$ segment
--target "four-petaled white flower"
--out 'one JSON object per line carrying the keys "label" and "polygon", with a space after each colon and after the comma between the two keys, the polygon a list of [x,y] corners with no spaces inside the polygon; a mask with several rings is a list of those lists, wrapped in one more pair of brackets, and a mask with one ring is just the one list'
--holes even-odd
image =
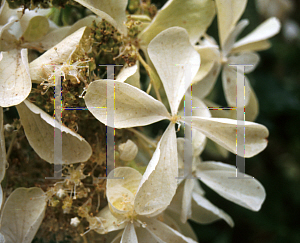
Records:
{"label": "four-petaled white flower", "polygon": [[[256,51],[264,50],[270,48],[270,43],[268,39],[277,34],[280,29],[280,23],[277,18],[271,18],[267,20],[246,36],[236,42],[236,40],[239,35],[250,22],[247,20],[242,20],[236,24],[243,13],[247,4],[247,0],[229,0],[216,0],[221,52],[212,38],[207,37],[202,45],[194,46],[205,61],[200,69],[193,82],[193,90],[199,98],[203,98],[212,90],[222,66],[222,80],[225,97],[228,105],[234,107],[238,105],[243,106],[245,104],[236,104],[236,95],[236,67],[229,65],[252,65],[245,68],[245,73],[249,73],[255,69],[260,59]],[[246,120],[254,121],[258,113],[258,102],[254,92],[246,76],[245,77],[245,94]],[[232,11],[233,15],[228,15],[228,11]]]}

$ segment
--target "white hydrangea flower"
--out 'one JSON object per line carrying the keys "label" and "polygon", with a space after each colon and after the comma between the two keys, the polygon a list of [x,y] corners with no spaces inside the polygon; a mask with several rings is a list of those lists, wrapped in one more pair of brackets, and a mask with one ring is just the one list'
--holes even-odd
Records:
{"label": "white hydrangea flower", "polygon": [[[254,65],[251,67],[245,67],[245,73],[249,73],[255,69],[260,59],[256,51],[268,49],[270,46],[268,39],[277,34],[280,29],[280,23],[277,18],[270,18],[264,22],[248,35],[236,42],[237,37],[249,23],[248,20],[243,20],[236,24],[243,13],[247,4],[246,0],[239,1],[233,0],[216,0],[221,51],[219,51],[215,41],[208,37],[205,41],[204,46],[197,46],[195,47],[201,56],[205,58],[204,68],[201,67],[196,77],[193,82],[193,92],[194,90],[200,99],[204,97],[212,90],[222,66],[222,80],[225,97],[228,105],[234,107],[236,106],[236,68],[228,65],[233,64],[237,64]],[[258,103],[249,81],[245,75],[245,94],[246,120],[254,121],[258,113]],[[233,15],[230,19],[227,13],[232,11]]]}
{"label": "white hydrangea flower", "polygon": [[[89,85],[85,98],[86,105],[94,116],[103,123],[107,125],[107,117],[106,110],[94,108],[97,107],[105,107],[106,103],[106,99],[114,99],[114,94],[106,95],[106,85],[115,86],[115,101],[114,122],[115,128],[123,128],[148,125],[160,120],[167,119],[171,121],[170,125],[175,133],[175,122],[185,122],[185,118],[177,115],[179,106],[184,94],[196,73],[199,68],[200,60],[198,54],[191,45],[186,31],[178,27],[173,27],[160,33],[158,36],[153,39],[148,48],[149,55],[161,79],[166,92],[171,110],[171,115],[164,105],[145,92],[125,83],[121,83],[116,81],[95,81]],[[192,116],[193,128],[201,132],[206,136],[233,153],[236,153],[236,120]],[[262,151],[266,147],[268,132],[267,128],[261,125],[250,122],[245,122],[246,141],[245,144],[245,157],[251,157]],[[189,77],[187,77],[187,71],[182,67],[175,66],[178,64],[184,64],[189,67]],[[244,157],[244,154],[239,155]]]}
{"label": "white hydrangea flower", "polygon": [[[119,242],[121,237],[121,242],[154,242],[158,241],[169,242],[197,242],[186,237],[162,222],[157,220],[155,216],[162,212],[165,208],[164,202],[157,198],[155,194],[147,190],[142,190],[144,183],[146,183],[140,173],[134,169],[129,167],[118,167],[108,175],[107,190],[107,197],[109,205],[106,207],[96,216],[102,223],[98,229],[94,229],[97,233],[104,234],[111,231],[122,229],[124,229],[122,235],[116,237],[113,242]],[[150,213],[149,209],[149,205],[155,203],[158,211]],[[111,179],[113,176],[118,177],[122,177],[125,179]],[[150,201],[146,200],[141,201],[140,199],[146,197],[150,199]],[[164,187],[168,187],[168,185],[164,183]],[[150,198],[147,194],[151,194]],[[175,178],[172,179],[176,182]]]}
{"label": "white hydrangea flower", "polygon": [[0,73],[1,77],[0,86],[0,106],[7,107],[20,104],[29,94],[31,90],[31,82],[29,70],[27,52],[29,51],[25,48],[39,49],[33,42],[40,41],[51,29],[51,22],[43,15],[45,11],[25,11],[24,14],[22,8],[11,10],[6,1],[2,1],[0,12],[0,35],[1,39],[0,46]]}

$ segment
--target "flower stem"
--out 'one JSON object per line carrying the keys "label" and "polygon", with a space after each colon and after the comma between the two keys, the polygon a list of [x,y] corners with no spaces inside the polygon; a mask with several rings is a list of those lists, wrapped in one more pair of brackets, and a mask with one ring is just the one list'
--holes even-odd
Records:
{"label": "flower stem", "polygon": [[136,54],[137,53],[138,60],[139,60],[146,70],[150,78],[150,84],[152,84],[156,94],[158,100],[162,102],[162,100],[158,89],[156,85],[157,82],[159,82],[159,78],[158,76],[152,69],[145,61],[141,56],[137,50]]}

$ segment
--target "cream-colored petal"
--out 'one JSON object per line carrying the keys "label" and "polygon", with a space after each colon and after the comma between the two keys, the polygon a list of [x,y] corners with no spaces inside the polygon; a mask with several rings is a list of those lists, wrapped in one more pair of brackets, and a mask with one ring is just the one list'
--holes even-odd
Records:
{"label": "cream-colored petal", "polygon": [[24,30],[22,37],[24,38],[24,41],[29,42],[37,41],[38,40],[45,36],[49,30],[49,22],[47,18],[48,17],[36,15],[38,16],[31,16],[27,14],[26,14],[21,18],[20,23]]}
{"label": "cream-colored petal", "polygon": [[204,197],[194,192],[192,196],[193,196],[192,207],[192,213],[191,220],[201,224],[208,224],[213,222],[217,220],[223,219],[224,220],[232,227],[234,226],[234,223],[231,217],[226,213],[225,212],[214,205]]}
{"label": "cream-colored petal", "polygon": [[127,221],[124,221],[124,218],[116,218],[111,212],[109,206],[107,206],[101,210],[96,216],[99,220],[100,218],[99,222],[101,222],[101,227],[95,229],[93,230],[100,234],[107,234],[107,233],[125,228]]}
{"label": "cream-colored petal", "polygon": [[[79,135],[63,125],[58,125],[56,121],[52,117],[42,110],[33,104],[28,101],[24,101],[24,102],[17,106],[17,109],[23,126],[25,131],[25,134],[31,146],[40,157],[50,163],[59,164],[71,164],[81,162],[85,162],[89,159],[92,154],[92,149],[85,139]],[[62,161],[59,161],[59,157],[54,153],[54,127],[61,127],[62,137]]]}
{"label": "cream-colored petal", "polygon": [[139,186],[142,176],[138,171],[130,167],[119,167],[110,172],[108,179],[106,187],[106,191],[107,199],[109,203],[112,213],[117,216],[119,215],[122,216],[133,210],[134,204],[135,195]]}
{"label": "cream-colored petal", "polygon": [[218,23],[219,35],[221,46],[223,46],[229,35],[242,15],[245,9],[247,4],[247,0],[216,0],[217,13],[218,19]]}
{"label": "cream-colored petal", "polygon": [[[114,128],[122,128],[140,126],[151,124],[161,120],[169,118],[169,114],[164,105],[145,92],[135,87],[128,84],[110,80],[99,80],[91,83],[88,88],[84,99],[89,111],[100,121],[106,125],[107,123],[107,112],[106,108],[107,99],[115,99],[114,122]],[[115,94],[111,93],[107,98],[107,84],[113,89],[115,86]]]}
{"label": "cream-colored petal", "polygon": [[90,31],[88,27],[83,27],[74,33],[70,35],[63,40],[52,48],[29,64],[30,70],[30,74],[32,81],[36,83],[40,83],[43,81],[48,80],[51,75],[53,75],[55,68],[60,68],[54,65],[60,65],[69,61],[74,61],[73,56],[77,51],[89,47],[85,46],[83,48],[82,41],[85,39],[87,39]]}
{"label": "cream-colored petal", "polygon": [[126,9],[128,2],[128,0],[108,0],[110,1],[104,0],[74,0],[89,9],[97,15],[104,19],[110,23],[115,27],[122,33],[125,35],[127,34],[127,28],[125,24],[126,20]]}
{"label": "cream-colored petal", "polygon": [[248,26],[249,22],[247,19],[243,19],[245,20],[242,20],[233,28],[224,44],[223,43],[222,51],[222,55],[223,57],[227,57],[229,53],[230,53],[237,38],[247,26]]}
{"label": "cream-colored petal", "polygon": [[257,42],[251,43],[241,46],[234,48],[231,51],[231,53],[237,53],[245,51],[260,51],[268,49],[272,46],[271,45],[270,41],[266,40],[262,40]]}
{"label": "cream-colored petal", "polygon": [[136,63],[136,64],[130,67],[126,67],[122,68],[122,69],[118,75],[116,79],[117,81],[121,82],[125,82],[138,88],[140,88],[140,77],[139,66],[139,62]]}
{"label": "cream-colored petal", "polygon": [[163,214],[163,222],[180,233],[198,242],[197,237],[193,229],[189,223],[190,222],[183,223],[179,220],[179,216],[175,211],[175,213],[168,210],[165,210]]}
{"label": "cream-colored petal", "polygon": [[199,69],[197,73],[192,82],[193,85],[200,81],[202,81],[210,72],[213,68],[216,62],[219,62],[220,57],[220,53],[217,46],[212,46],[214,47],[208,46],[194,46],[195,49],[199,54],[201,58],[201,64]]}
{"label": "cream-colored petal", "polygon": [[5,243],[6,241],[4,236],[0,233],[0,243]]}
{"label": "cream-colored petal", "polygon": [[187,89],[198,71],[200,63],[200,56],[190,43],[189,40],[188,35],[185,29],[178,27],[172,27],[158,34],[150,43],[148,47],[148,53],[161,79],[169,101],[172,115],[177,114],[179,105]]}
{"label": "cream-colored petal", "polygon": [[245,107],[245,120],[250,121],[255,121],[258,115],[259,111],[259,104],[256,96],[254,91],[250,85],[250,96],[248,104]]}
{"label": "cream-colored petal", "polygon": [[187,243],[197,243],[193,239],[186,237],[177,231],[173,229],[167,225],[155,219],[146,219],[145,221],[147,225],[146,230],[148,230],[151,234],[155,236],[163,242],[182,243],[186,242]]}
{"label": "cream-colored petal", "polygon": [[216,61],[213,66],[209,73],[201,80],[198,82],[193,84],[192,88],[193,94],[193,96],[195,96],[201,99],[202,99],[208,95],[212,90],[216,82],[220,72],[221,68],[221,63],[218,61]]}
{"label": "cream-colored petal", "polygon": [[213,0],[192,0],[186,1],[183,5],[181,0],[169,0],[157,14],[148,27],[141,33],[140,37],[142,40],[144,45],[148,45],[153,38],[161,32],[171,27],[178,26],[186,29],[189,35],[191,43],[196,43],[199,39],[205,32],[210,25],[215,15],[215,8]]}
{"label": "cream-colored petal", "polygon": [[19,188],[14,191],[9,197],[6,202],[2,211],[1,223],[1,227],[0,231],[4,236],[7,242],[30,243],[33,239],[44,217],[47,204],[45,195],[41,188],[34,187],[32,188]]}
{"label": "cream-colored petal", "polygon": [[0,105],[0,184],[3,179],[5,175],[7,161],[6,158],[6,153],[5,140],[4,135],[3,118],[3,109]]}
{"label": "cream-colored petal", "polygon": [[230,66],[224,66],[222,74],[222,81],[224,94],[227,102],[228,106],[235,107],[243,107],[243,106],[248,104],[250,97],[250,86],[249,81],[245,75],[244,78],[244,99],[242,103],[243,104],[237,104],[237,74],[236,67]]}
{"label": "cream-colored petal", "polygon": [[144,174],[136,196],[134,204],[135,210],[137,214],[149,216],[152,215],[156,215],[164,210],[170,203],[176,191],[177,185],[178,169],[177,148],[175,128],[175,124],[171,123],[166,130],[163,135]]}
{"label": "cream-colored petal", "polygon": [[135,228],[133,223],[128,223],[124,230],[123,234],[122,235],[121,242],[119,243],[138,243],[137,235],[135,231]]}
{"label": "cream-colored petal", "polygon": [[28,64],[27,49],[22,49],[20,50],[16,49],[8,52],[1,52],[0,57],[0,74],[1,78],[0,85],[0,106],[4,107],[8,107],[20,104],[20,103],[26,99],[29,94],[31,90],[31,86],[32,86],[30,77]]}
{"label": "cream-colored petal", "polygon": [[[198,130],[215,142],[219,144],[231,152],[236,154],[236,131],[237,121],[232,119],[220,118],[210,118],[192,117],[193,128]],[[260,152],[266,148],[267,144],[267,138],[269,134],[268,129],[264,126],[257,123],[245,121],[245,154],[237,154],[240,156],[247,158],[252,157]]]}
{"label": "cream-colored petal", "polygon": [[27,43],[25,43],[25,46],[28,47],[37,49],[41,51],[46,50],[48,50],[53,47],[67,37],[67,33],[70,31],[71,27],[69,26],[63,26],[65,27],[60,27],[55,29],[51,31],[47,34],[40,40],[35,42]]}
{"label": "cream-colored petal", "polygon": [[182,208],[180,217],[181,221],[181,222],[186,223],[188,218],[190,218],[192,213],[191,208],[192,200],[192,196],[193,190],[195,183],[199,183],[193,179],[186,179],[184,184],[184,188],[182,200]]}
{"label": "cream-colored petal", "polygon": [[[211,162],[204,162],[198,166],[197,175],[204,183],[218,193],[218,194],[231,201],[250,210],[257,211],[261,208],[261,206],[265,199],[266,195],[264,188],[259,181],[245,174],[246,179],[235,178],[237,179],[231,177],[236,177],[236,172],[231,169],[227,171],[225,169],[221,162],[219,165],[220,169],[216,168],[218,167],[216,163],[213,163],[213,168],[211,170],[207,169],[205,164]],[[202,165],[206,169],[202,170]]]}
{"label": "cream-colored petal", "polygon": [[265,21],[249,34],[234,44],[233,48],[236,49],[236,48],[240,48],[251,43],[255,43],[263,41],[268,39],[279,33],[281,26],[281,25],[278,19],[274,17],[272,17]]}
{"label": "cream-colored petal", "polygon": [[227,64],[230,65],[236,64],[239,65],[253,65],[251,66],[246,66],[244,67],[244,71],[245,73],[249,73],[253,71],[257,66],[260,60],[260,59],[259,55],[253,52],[244,52],[236,55],[232,55],[228,57],[228,61]]}

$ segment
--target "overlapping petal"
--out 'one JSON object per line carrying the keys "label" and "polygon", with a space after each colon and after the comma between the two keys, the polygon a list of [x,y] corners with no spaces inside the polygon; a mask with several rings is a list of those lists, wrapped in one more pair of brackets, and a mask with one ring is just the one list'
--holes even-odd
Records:
{"label": "overlapping petal", "polygon": [[89,31],[88,27],[83,27],[67,37],[59,43],[39,57],[29,64],[30,70],[30,74],[32,81],[36,83],[40,83],[43,81],[48,80],[50,76],[54,73],[55,68],[60,68],[55,65],[62,65],[63,63],[67,63],[73,61],[73,55],[82,48],[85,49],[89,48],[86,44],[83,47],[82,42],[83,40],[88,37]]}
{"label": "overlapping petal", "polygon": [[111,211],[116,215],[123,215],[133,210],[134,206],[134,198],[142,178],[142,175],[136,170],[132,168],[128,167],[119,167],[114,170],[108,175],[107,190],[107,197],[110,207]]}
{"label": "overlapping petal", "polygon": [[[210,118],[192,117],[193,128],[198,130],[215,142],[219,144],[231,152],[236,154],[236,131],[237,121],[235,120],[223,118]],[[244,125],[245,129],[245,149],[244,154],[238,154],[239,156],[247,158],[252,157],[260,152],[265,149],[267,145],[268,129],[264,126],[253,122],[249,122],[245,121]]]}
{"label": "overlapping petal", "polygon": [[236,178],[236,172],[232,167],[227,170],[228,166],[222,163],[210,162],[204,162],[199,165],[196,173],[206,185],[210,187],[219,194],[225,198],[239,205],[254,211],[258,211],[265,199],[266,195],[265,191],[262,185],[256,179],[251,177],[246,174],[244,179]]}
{"label": "overlapping petal", "polygon": [[216,0],[217,13],[219,30],[219,37],[222,48],[229,35],[235,26],[237,22],[240,18],[246,8],[247,0]]}
{"label": "overlapping petal", "polygon": [[213,222],[217,220],[223,219],[224,220],[232,227],[234,226],[234,223],[231,217],[226,213],[225,212],[214,205],[204,197],[195,192],[193,192],[192,197],[193,198],[192,205],[192,212],[191,218],[192,220],[201,224],[208,224]]}
{"label": "overlapping petal", "polygon": [[[50,163],[59,164],[70,164],[87,161],[90,157],[92,153],[92,149],[85,139],[79,135],[63,125],[58,125],[56,121],[52,117],[42,110],[33,104],[28,101],[24,101],[24,102],[17,106],[17,109],[23,126],[25,131],[25,134],[31,146],[40,157]],[[62,136],[62,161],[60,161],[59,155],[54,153],[54,127],[61,128]]]}
{"label": "overlapping petal", "polygon": [[125,11],[129,0],[80,0],[74,0],[89,9],[97,15],[104,19],[105,19],[120,31],[121,33],[125,34],[127,33],[127,29],[125,24],[126,20],[126,11]]}
{"label": "overlapping petal", "polygon": [[215,15],[215,8],[213,0],[192,0],[186,1],[183,5],[181,0],[169,0],[157,14],[150,24],[140,35],[144,45],[148,45],[152,39],[156,36],[161,32],[171,27],[178,26],[186,29],[189,35],[191,43],[196,43],[206,30],[211,23]]}
{"label": "overlapping petal", "polygon": [[200,63],[200,56],[190,43],[189,40],[187,31],[185,29],[178,27],[173,27],[163,31],[154,38],[150,43],[148,47],[148,53],[160,77],[167,95],[171,110],[172,115],[177,114],[179,105],[182,99],[184,94],[198,71]]}
{"label": "overlapping petal", "polygon": [[134,224],[132,223],[128,223],[126,226],[122,235],[121,242],[119,243],[138,243],[138,239],[136,234]]}
{"label": "overlapping petal", "polygon": [[42,189],[34,187],[35,188],[18,188],[10,195],[5,204],[2,212],[1,223],[1,227],[0,231],[4,236],[7,242],[31,243],[44,217],[47,204],[46,202],[46,198]]}
{"label": "overlapping petal", "polygon": [[32,87],[29,70],[27,53],[27,49],[15,49],[8,52],[1,52],[0,57],[0,74],[1,78],[0,83],[0,106],[4,107],[8,107],[19,104],[26,99],[30,92]]}
{"label": "overlapping petal", "polygon": [[143,176],[141,183],[137,192],[134,204],[135,210],[139,215],[153,216],[158,214],[165,210],[170,203],[172,199],[175,194],[177,186],[178,169],[177,148],[175,128],[175,124],[171,123],[166,130],[163,135]]}
{"label": "overlapping petal", "polygon": [[[111,80],[99,80],[91,83],[88,88],[84,99],[89,110],[98,120],[107,125],[107,112],[106,105],[108,99],[115,100],[115,110],[110,112],[114,112],[114,128],[122,128],[140,126],[148,125],[161,120],[169,118],[169,114],[164,105],[145,92],[131,85]],[[110,86],[112,91],[115,87],[115,94],[111,93],[107,95],[107,86]]]}
{"label": "overlapping petal", "polygon": [[[254,30],[246,36],[235,43],[233,47],[233,51],[239,50],[240,51],[244,50],[245,51],[255,51],[253,44],[254,45],[255,44],[261,48],[258,50],[261,50],[262,42],[265,46],[265,41],[270,38],[279,33],[281,25],[278,19],[274,17],[272,17],[267,20],[260,25]],[[249,48],[248,44],[252,46],[252,48]]]}

